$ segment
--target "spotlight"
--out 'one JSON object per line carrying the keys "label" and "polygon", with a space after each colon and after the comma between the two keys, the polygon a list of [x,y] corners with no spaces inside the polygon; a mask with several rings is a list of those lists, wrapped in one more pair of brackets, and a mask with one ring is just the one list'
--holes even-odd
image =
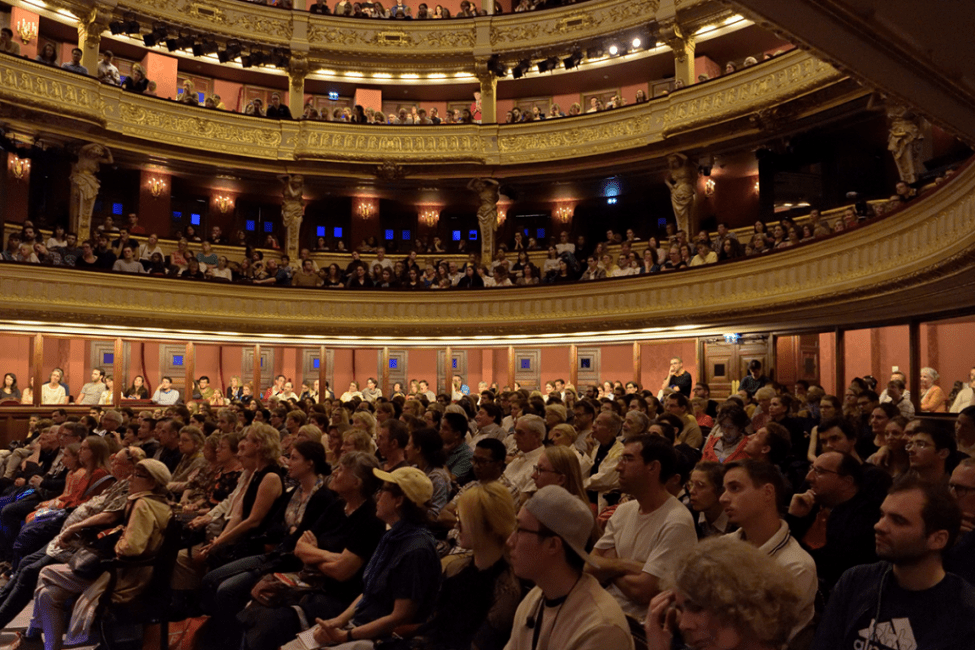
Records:
{"label": "spotlight", "polygon": [[109,27],[112,35],[119,35],[124,33],[125,27],[124,23],[120,21],[114,21],[109,23]]}
{"label": "spotlight", "polygon": [[171,53],[179,49],[178,44],[178,38],[167,38],[166,43],[167,48]]}
{"label": "spotlight", "polygon": [[525,59],[512,69],[512,74],[515,79],[522,78],[527,71],[531,69],[531,62],[529,59]]}
{"label": "spotlight", "polygon": [[586,57],[591,60],[599,59],[604,56],[604,51],[600,48],[595,47],[587,49],[586,53]]}
{"label": "spotlight", "polygon": [[487,64],[487,69],[497,77],[502,78],[506,76],[508,72],[504,65],[500,61],[498,55],[493,55],[489,60]]}
{"label": "spotlight", "polygon": [[203,48],[203,43],[194,43],[192,47],[192,52],[194,57],[200,57],[204,55]]}
{"label": "spotlight", "polygon": [[153,47],[158,43],[155,33],[150,33],[143,36],[144,45],[147,47]]}
{"label": "spotlight", "polygon": [[217,52],[218,60],[221,64],[229,63],[230,59],[227,50],[220,50]]}
{"label": "spotlight", "polygon": [[632,40],[631,45],[633,49],[636,49],[640,47],[642,43],[640,37],[636,37]]}
{"label": "spotlight", "polygon": [[271,53],[269,61],[270,61],[271,65],[282,68],[286,68],[289,64],[290,60],[290,55],[287,50],[280,48],[274,48]]}
{"label": "spotlight", "polygon": [[241,64],[243,68],[252,68],[252,59],[250,55],[241,56]]}
{"label": "spotlight", "polygon": [[131,18],[124,23],[124,29],[126,34],[138,34],[141,29],[139,22]]}
{"label": "spotlight", "polygon": [[539,62],[537,65],[538,71],[541,73],[550,71],[556,68],[559,63],[559,59],[556,57],[551,57]]}
{"label": "spotlight", "polygon": [[262,51],[258,50],[259,51],[252,51],[250,54],[250,58],[252,65],[262,66],[268,62],[268,55]]}
{"label": "spotlight", "polygon": [[154,23],[151,33],[143,35],[144,44],[148,47],[153,47],[166,39],[168,30],[166,26],[160,23]]}
{"label": "spotlight", "polygon": [[619,47],[614,43],[609,46],[608,51],[611,56],[616,56],[619,52]]}
{"label": "spotlight", "polygon": [[581,50],[575,50],[570,56],[563,60],[564,69],[569,70],[578,66],[582,62],[583,56]]}

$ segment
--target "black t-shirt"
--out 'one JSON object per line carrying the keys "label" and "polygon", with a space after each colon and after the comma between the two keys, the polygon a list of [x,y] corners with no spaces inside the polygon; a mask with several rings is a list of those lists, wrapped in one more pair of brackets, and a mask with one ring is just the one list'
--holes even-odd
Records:
{"label": "black t-shirt", "polygon": [[358,557],[362,559],[362,566],[352,578],[342,582],[329,578],[325,578],[323,591],[347,604],[351,603],[362,591],[362,574],[385,531],[385,524],[376,517],[375,503],[368,500],[346,517],[344,510],[345,502],[340,499],[336,499],[309,529],[316,535],[318,548],[340,554],[346,549]]}
{"label": "black t-shirt", "polygon": [[685,371],[678,375],[669,375],[667,386],[672,387],[676,386],[681,393],[690,399],[692,386],[693,385],[692,378],[689,372]]}
{"label": "black t-shirt", "polygon": [[[887,561],[857,566],[845,572],[833,592],[818,630],[812,650],[961,650],[973,647],[975,636],[975,588],[956,575],[948,573],[942,581],[930,589],[919,591],[908,591],[899,586]],[[879,594],[882,581],[884,590]]]}

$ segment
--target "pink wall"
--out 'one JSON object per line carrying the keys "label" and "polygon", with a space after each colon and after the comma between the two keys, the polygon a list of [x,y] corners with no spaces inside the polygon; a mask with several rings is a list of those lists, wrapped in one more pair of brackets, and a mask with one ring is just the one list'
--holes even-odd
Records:
{"label": "pink wall", "polygon": [[[682,359],[685,369],[691,373],[693,381],[698,381],[701,374],[698,369],[697,344],[696,339],[679,339],[681,340],[652,342],[646,343],[641,346],[641,372],[642,386],[656,393],[664,381],[668,377],[671,357],[677,356]],[[621,351],[625,351],[629,360],[627,365],[619,365],[620,371],[619,377],[613,376],[624,382],[632,380],[632,346],[624,346]],[[606,357],[604,355],[603,368],[608,368]],[[623,364],[622,358],[616,363]],[[604,370],[603,377],[608,376]]]}
{"label": "pink wall", "polygon": [[223,103],[228,111],[238,112],[242,112],[244,107],[242,104],[242,95],[243,85],[235,82],[218,79],[214,79],[214,94],[219,95]]}
{"label": "pink wall", "polygon": [[941,376],[939,383],[946,393],[950,391],[954,382],[959,380],[967,382],[970,370],[975,364],[975,319],[960,319],[934,324],[921,326],[921,365],[933,367]]}
{"label": "pink wall", "polygon": [[835,376],[836,369],[835,356],[835,333],[820,333],[819,338],[820,364],[820,383],[827,394],[836,395]]}
{"label": "pink wall", "polygon": [[[567,115],[572,104],[580,102],[581,98],[579,93],[569,93],[567,94],[562,94],[553,96],[552,103],[558,105],[561,111]],[[501,114],[502,119],[505,114]],[[499,100],[499,107],[501,102]],[[499,113],[501,113],[500,108],[499,109]]]}
{"label": "pink wall", "polygon": [[365,109],[371,108],[374,110],[382,110],[382,91],[378,89],[357,88],[355,92],[354,103],[358,105],[362,105]]}
{"label": "pink wall", "polygon": [[723,68],[717,63],[708,57],[706,56],[695,57],[695,77],[694,82],[697,83],[697,77],[702,74],[707,74],[710,80],[721,76]]}
{"label": "pink wall", "polygon": [[636,96],[637,90],[643,90],[646,96],[649,97],[649,88],[647,83],[636,83],[638,84],[625,85],[620,88],[621,95],[628,105],[633,105],[636,101]]}
{"label": "pink wall", "polygon": [[[6,199],[4,207],[5,213],[4,219],[11,222],[22,223],[27,220],[28,212],[30,175],[32,171],[27,171],[22,179],[16,179],[10,166],[15,156],[13,153],[7,153],[0,158],[7,169],[6,174]],[[6,247],[6,240],[2,243]]]}
{"label": "pink wall", "polygon": [[871,365],[871,330],[851,330],[844,333],[845,362],[844,385],[838,389],[844,389],[856,377],[873,374],[873,369]]}
{"label": "pink wall", "polygon": [[17,377],[18,385],[21,389],[27,386],[31,370],[30,366],[31,358],[32,340],[30,336],[4,335],[0,338],[0,373],[12,373]]}
{"label": "pink wall", "polygon": [[[148,51],[142,62],[149,80],[156,82],[157,86],[156,92],[158,97],[175,99],[177,95],[177,59],[156,52]],[[92,75],[95,71],[89,71]]]}

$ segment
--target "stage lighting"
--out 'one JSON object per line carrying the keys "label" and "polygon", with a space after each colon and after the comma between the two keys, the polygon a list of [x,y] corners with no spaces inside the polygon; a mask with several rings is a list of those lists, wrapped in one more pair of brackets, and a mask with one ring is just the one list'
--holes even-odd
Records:
{"label": "stage lighting", "polygon": [[506,76],[508,71],[502,63],[496,54],[489,59],[487,66],[488,70],[493,73],[497,77],[502,78]]}
{"label": "stage lighting", "polygon": [[620,51],[618,45],[614,43],[609,46],[608,51],[611,56],[616,56],[619,52]]}
{"label": "stage lighting", "polygon": [[636,49],[640,47],[642,43],[640,37],[636,37],[632,40],[631,45],[633,49]]}
{"label": "stage lighting", "polygon": [[581,50],[576,50],[568,57],[563,60],[564,69],[569,70],[578,67],[582,61],[583,57]]}
{"label": "stage lighting", "polygon": [[525,59],[512,69],[512,74],[515,79],[518,79],[524,76],[524,75],[531,67],[531,62],[529,59]]}
{"label": "stage lighting", "polygon": [[120,21],[114,21],[109,23],[109,28],[112,35],[119,35],[124,33],[125,28],[125,24]]}
{"label": "stage lighting", "polygon": [[139,22],[131,18],[125,22],[124,27],[126,34],[138,34],[141,29]]}
{"label": "stage lighting", "polygon": [[559,59],[556,57],[551,57],[539,62],[537,66],[540,73],[551,71],[557,67],[559,63]]}

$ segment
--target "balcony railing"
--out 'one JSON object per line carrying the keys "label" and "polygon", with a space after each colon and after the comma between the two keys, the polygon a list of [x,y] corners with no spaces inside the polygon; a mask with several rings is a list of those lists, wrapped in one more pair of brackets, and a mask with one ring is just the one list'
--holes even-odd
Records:
{"label": "balcony railing", "polygon": [[[414,165],[453,163],[500,166],[584,158],[659,144],[659,151],[646,150],[646,156],[659,155],[675,135],[707,128],[720,128],[722,124],[837,84],[847,77],[804,51],[791,51],[763,64],[638,105],[574,117],[515,125],[385,126],[303,121],[276,121],[208,109],[135,94],[101,84],[94,79],[22,59],[0,56],[0,102],[17,108],[12,122],[22,119],[25,127],[35,132],[38,127],[75,138],[81,124],[91,137],[130,148],[134,139],[157,151],[164,146],[173,158],[195,159],[201,154],[243,157],[272,164],[289,161],[319,161],[379,164],[389,161]],[[841,92],[830,96],[831,105],[869,92],[850,84]],[[794,119],[814,114],[818,109],[814,99],[790,115]],[[681,147],[693,146],[693,141],[684,138]],[[714,142],[714,130],[702,136]],[[743,129],[725,135],[741,137]]]}

